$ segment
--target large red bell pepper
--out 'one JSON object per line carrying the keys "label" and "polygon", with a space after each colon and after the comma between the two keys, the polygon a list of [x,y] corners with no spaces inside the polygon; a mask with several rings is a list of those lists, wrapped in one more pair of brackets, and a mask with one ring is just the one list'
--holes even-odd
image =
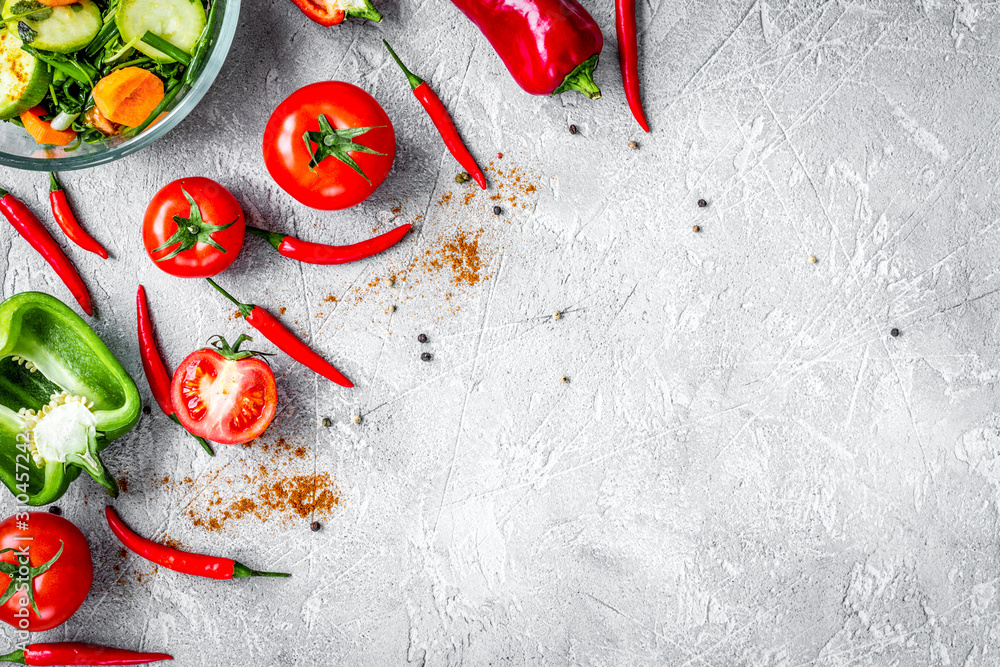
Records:
{"label": "large red bell pepper", "polygon": [[599,99],[602,93],[591,77],[603,46],[603,36],[597,24],[588,12],[575,0],[451,0],[483,33],[501,58],[516,81],[526,92],[537,95],[559,94],[568,90],[576,90],[592,99]]}

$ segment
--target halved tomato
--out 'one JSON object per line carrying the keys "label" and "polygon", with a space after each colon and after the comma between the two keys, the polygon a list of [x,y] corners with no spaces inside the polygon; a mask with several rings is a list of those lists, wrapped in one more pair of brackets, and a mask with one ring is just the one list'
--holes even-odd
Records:
{"label": "halved tomato", "polygon": [[215,348],[202,348],[190,354],[175,370],[171,385],[171,399],[180,423],[191,433],[221,444],[242,444],[254,439],[264,432],[275,416],[277,399],[275,377],[269,365],[254,352],[239,350],[242,343],[252,338],[242,334],[231,347],[220,335],[210,341]]}

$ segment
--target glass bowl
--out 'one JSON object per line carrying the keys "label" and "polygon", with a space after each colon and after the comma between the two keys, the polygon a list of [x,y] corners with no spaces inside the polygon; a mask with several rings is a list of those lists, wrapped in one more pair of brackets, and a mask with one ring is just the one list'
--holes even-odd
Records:
{"label": "glass bowl", "polygon": [[41,171],[64,171],[88,168],[114,161],[148,146],[178,125],[199,102],[211,86],[227,57],[237,27],[241,0],[215,0],[217,4],[215,28],[209,38],[208,56],[203,61],[202,70],[190,88],[183,89],[168,108],[168,114],[141,134],[133,137],[123,136],[110,137],[94,144],[82,143],[69,152],[63,148],[45,148],[36,143],[27,132],[13,124],[0,122],[0,165],[18,169]]}

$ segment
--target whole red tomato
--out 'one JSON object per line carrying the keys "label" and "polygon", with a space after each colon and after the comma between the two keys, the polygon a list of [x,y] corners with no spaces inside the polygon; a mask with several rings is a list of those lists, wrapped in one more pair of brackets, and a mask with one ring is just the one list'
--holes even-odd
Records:
{"label": "whole red tomato", "polygon": [[245,234],[245,219],[240,205],[227,189],[213,180],[201,176],[175,180],[157,192],[146,209],[143,226],[143,241],[148,255],[159,268],[174,276],[196,278],[212,277],[229,267],[238,255],[243,245]]}
{"label": "whole red tomato", "polygon": [[[0,582],[9,594],[12,588],[21,587],[0,608],[0,620],[16,628],[33,632],[48,630],[60,625],[73,615],[86,598],[93,580],[93,570],[90,550],[86,539],[80,530],[68,520],[50,513],[32,512],[15,514],[0,523],[0,549],[13,549],[0,555]],[[31,579],[29,583],[18,579]]]}
{"label": "whole red tomato", "polygon": [[367,199],[384,181],[393,164],[395,152],[395,135],[391,121],[377,101],[363,89],[345,82],[329,81],[308,85],[294,92],[278,106],[269,119],[263,136],[263,151],[266,168],[279,186],[298,201],[313,209],[338,210],[353,206]]}
{"label": "whole red tomato", "polygon": [[184,359],[174,372],[171,387],[171,399],[180,422],[190,433],[221,444],[242,444],[259,436],[269,425],[275,416],[277,399],[275,377],[269,365],[250,351],[241,351],[240,347],[244,340],[251,340],[245,335],[241,335],[232,347],[219,336],[213,341],[215,349],[205,348],[197,350]]}

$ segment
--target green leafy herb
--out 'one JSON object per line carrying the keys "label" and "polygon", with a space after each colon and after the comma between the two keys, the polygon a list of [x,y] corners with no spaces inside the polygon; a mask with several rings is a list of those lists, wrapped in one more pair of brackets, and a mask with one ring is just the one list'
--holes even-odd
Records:
{"label": "green leafy herb", "polygon": [[44,6],[36,0],[20,0],[10,8],[11,15],[4,19],[5,23],[24,18],[35,21],[41,21],[50,17],[53,13],[53,8]]}

